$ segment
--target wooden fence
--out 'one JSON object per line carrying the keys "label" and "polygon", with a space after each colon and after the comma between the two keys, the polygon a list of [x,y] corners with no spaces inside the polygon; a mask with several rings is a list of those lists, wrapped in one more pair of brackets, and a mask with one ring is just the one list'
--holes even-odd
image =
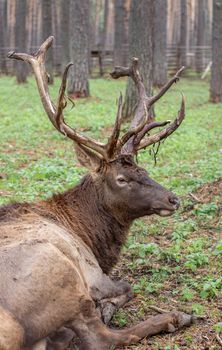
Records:
{"label": "wooden fence", "polygon": [[[113,52],[112,48],[108,49],[104,52],[102,52],[96,48],[91,50],[90,65],[91,76],[94,77],[100,76],[106,74],[112,70],[114,60],[113,59]],[[201,67],[200,71],[204,71],[207,66],[211,60],[211,46],[193,46],[186,50],[186,66],[191,69],[196,70],[196,62],[198,57],[201,63]],[[15,48],[5,47],[0,49],[0,73],[13,74],[15,73],[14,65],[14,61],[7,59],[7,52],[15,50]],[[181,52],[181,49],[186,49],[176,46],[167,46],[167,63],[169,71],[174,71],[178,68],[179,64],[179,52]],[[60,75],[61,73],[61,47],[56,45],[53,49],[54,65],[55,74]],[[34,53],[37,49],[37,47],[31,47],[29,51]]]}

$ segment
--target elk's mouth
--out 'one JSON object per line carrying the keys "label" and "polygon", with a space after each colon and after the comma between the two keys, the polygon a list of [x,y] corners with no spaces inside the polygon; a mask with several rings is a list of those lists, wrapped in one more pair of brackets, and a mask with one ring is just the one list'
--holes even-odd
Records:
{"label": "elk's mouth", "polygon": [[155,213],[158,215],[162,217],[170,216],[174,213],[176,209],[168,210],[170,209],[163,209],[159,210]]}
{"label": "elk's mouth", "polygon": [[155,214],[156,214],[162,217],[165,217],[173,215],[175,211],[179,208],[179,205],[174,205],[176,206],[172,206],[171,208],[158,208],[157,210],[157,208],[154,210]]}

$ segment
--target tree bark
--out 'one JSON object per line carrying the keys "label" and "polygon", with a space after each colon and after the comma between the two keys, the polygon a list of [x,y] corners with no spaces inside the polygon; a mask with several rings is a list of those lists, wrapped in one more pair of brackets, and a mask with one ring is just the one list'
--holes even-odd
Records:
{"label": "tree bark", "polygon": [[38,36],[38,10],[39,6],[38,1],[33,0],[32,16],[32,20],[31,37],[31,45],[33,52],[37,49],[39,43]]}
{"label": "tree bark", "polygon": [[89,0],[71,0],[70,17],[70,50],[71,58],[74,64],[70,71],[68,90],[69,96],[72,98],[85,97],[89,97],[89,85],[88,81],[89,71],[88,57],[89,53]]}
{"label": "tree bark", "polygon": [[154,0],[154,20],[153,43],[153,80],[154,86],[161,87],[166,83],[167,79],[167,58],[166,54],[167,44],[167,0]]}
{"label": "tree bark", "polygon": [[[17,0],[16,3],[16,21],[15,30],[16,50],[19,52],[25,52],[27,51],[27,47],[26,43],[27,43],[26,21],[27,5],[26,0]],[[20,83],[26,83],[27,79],[28,72],[28,68],[26,64],[22,64],[24,63],[18,61],[16,64],[16,72],[17,82]]]}
{"label": "tree bark", "polygon": [[107,0],[105,0],[104,6],[104,10],[103,27],[101,45],[101,58],[99,64],[100,72],[100,76],[103,76],[104,72],[104,60],[106,53],[106,44],[108,25],[109,7],[109,1]]}
{"label": "tree bark", "polygon": [[198,0],[197,13],[197,48],[195,58],[196,73],[200,73],[203,71],[204,59],[204,52],[203,47],[205,43],[205,30],[206,26],[205,15],[206,0]]}
{"label": "tree bark", "polygon": [[180,28],[180,38],[178,56],[178,63],[179,67],[178,68],[182,66],[186,66],[187,62],[186,58],[187,50],[187,0],[180,0],[180,16],[181,14],[180,21],[181,19]]}
{"label": "tree bark", "polygon": [[168,18],[167,23],[168,29],[167,27],[168,39],[168,44],[171,45],[175,46],[178,45],[179,40],[180,24],[180,4],[179,0],[177,0],[175,3],[175,0],[169,0],[167,1],[168,7]]}
{"label": "tree bark", "polygon": [[[153,26],[154,6],[154,2],[151,0],[132,0],[131,5],[130,11],[129,28],[129,54],[130,58],[135,57],[139,58],[139,67],[146,91],[148,95],[152,95],[153,75]],[[127,119],[132,119],[133,113],[136,106],[138,96],[137,91],[134,84],[131,79],[128,79],[126,90],[125,99],[123,109],[123,118],[129,120]]]}
{"label": "tree bark", "polygon": [[128,60],[128,41],[129,19],[129,10],[130,0],[115,0],[115,10],[114,8],[115,16],[115,23],[114,44],[114,65],[127,66]]}
{"label": "tree bark", "polygon": [[[42,17],[43,21],[42,26],[42,41],[46,40],[51,34],[52,36],[52,4],[51,0],[42,0]],[[46,63],[46,68],[49,75],[49,84],[53,84],[53,52],[52,47],[48,50],[47,54]]]}
{"label": "tree bark", "polygon": [[6,66],[6,62],[5,58],[6,52],[5,53],[6,39],[7,20],[6,12],[7,10],[7,5],[6,0],[1,0],[0,3],[0,45],[0,73],[4,73],[5,74],[7,73]]}
{"label": "tree bark", "polygon": [[61,29],[60,35],[61,39],[61,62],[62,70],[63,72],[65,67],[70,60],[70,43],[69,45],[70,39],[70,33],[69,20],[70,4],[70,0],[67,0],[63,2],[61,0],[61,25],[60,23]]}
{"label": "tree bark", "polygon": [[216,103],[222,102],[222,0],[213,0],[213,17],[212,40],[212,65],[211,76],[210,97],[210,101]]}

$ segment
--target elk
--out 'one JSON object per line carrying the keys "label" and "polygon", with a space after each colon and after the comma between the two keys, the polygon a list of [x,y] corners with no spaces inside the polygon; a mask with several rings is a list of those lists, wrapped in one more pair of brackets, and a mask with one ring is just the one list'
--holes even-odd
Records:
{"label": "elk", "polygon": [[[0,209],[1,232],[0,237],[0,350],[43,349],[66,349],[73,337],[79,350],[106,350],[136,343],[142,338],[164,332],[172,332],[193,322],[193,316],[180,312],[172,312],[153,316],[135,326],[121,330],[108,328],[108,324],[116,308],[124,305],[133,295],[131,287],[124,281],[114,281],[109,276],[110,271],[119,259],[120,251],[132,223],[137,218],[153,214],[164,216],[172,215],[179,206],[179,200],[174,194],[167,190],[150,178],[145,170],[137,165],[134,159],[138,151],[166,138],[178,128],[185,116],[185,102],[183,97],[178,115],[174,121],[157,122],[150,118],[150,108],[177,80],[183,68],[153,97],[147,96],[138,68],[138,59],[134,58],[130,67],[116,67],[111,75],[116,78],[127,76],[133,79],[138,91],[138,103],[136,107],[132,124],[127,132],[121,136],[122,108],[122,96],[119,97],[117,114],[113,130],[106,145],[79,133],[65,122],[63,112],[66,105],[65,93],[68,70],[72,64],[68,64],[63,75],[57,103],[53,104],[48,91],[45,61],[46,54],[53,41],[53,37],[49,37],[34,55],[10,52],[8,57],[28,62],[33,69],[42,104],[49,119],[57,130],[74,142],[75,150],[79,162],[90,171],[76,187],[46,200],[35,203],[17,203],[4,206]],[[149,132],[156,127],[165,127],[156,133]]]}

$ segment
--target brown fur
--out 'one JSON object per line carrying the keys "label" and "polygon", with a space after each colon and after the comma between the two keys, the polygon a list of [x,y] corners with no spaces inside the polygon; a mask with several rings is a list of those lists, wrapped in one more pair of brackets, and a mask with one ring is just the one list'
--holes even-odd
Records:
{"label": "brown fur", "polygon": [[122,224],[117,221],[102,201],[102,195],[95,186],[91,176],[87,175],[76,187],[62,194],[58,194],[46,201],[35,204],[23,203],[16,203],[7,205],[0,208],[0,222],[14,220],[31,213],[35,213],[57,223],[72,232],[75,232],[90,248],[95,255],[101,267],[105,273],[109,273],[111,268],[115,265],[119,257],[121,248],[126,239],[129,223]]}
{"label": "brown fur", "polygon": [[[122,281],[114,282],[107,275],[118,260],[121,248],[126,239],[129,227],[135,218],[157,212],[171,214],[178,206],[174,195],[150,179],[144,169],[138,167],[130,156],[119,156],[116,160],[98,167],[96,172],[85,176],[80,184],[62,194],[58,194],[43,202],[14,204],[2,207],[0,211],[1,232],[0,237],[0,273],[1,277],[0,292],[0,304],[5,311],[11,314],[21,328],[21,332],[15,334],[18,344],[23,342],[24,349],[43,348],[47,342],[42,340],[49,336],[48,347],[63,349],[73,335],[67,332],[51,336],[63,326],[70,328],[80,337],[79,349],[108,349],[111,345],[128,344],[137,340],[149,333],[144,325],[142,334],[139,327],[132,328],[132,337],[129,329],[123,338],[122,333],[113,333],[102,324],[99,313],[95,310],[95,302],[99,305],[104,322],[109,321],[116,307],[122,305],[133,296],[129,285]],[[172,317],[165,317],[159,329],[166,329]],[[15,324],[6,324],[7,328],[4,332],[8,334],[14,330]],[[15,350],[9,343],[10,347],[4,347],[0,350]]]}
{"label": "brown fur", "polygon": [[23,214],[27,213],[30,209],[29,210],[30,206],[28,203],[12,203],[0,207],[0,223],[6,222],[12,220],[14,220],[19,217]]}

